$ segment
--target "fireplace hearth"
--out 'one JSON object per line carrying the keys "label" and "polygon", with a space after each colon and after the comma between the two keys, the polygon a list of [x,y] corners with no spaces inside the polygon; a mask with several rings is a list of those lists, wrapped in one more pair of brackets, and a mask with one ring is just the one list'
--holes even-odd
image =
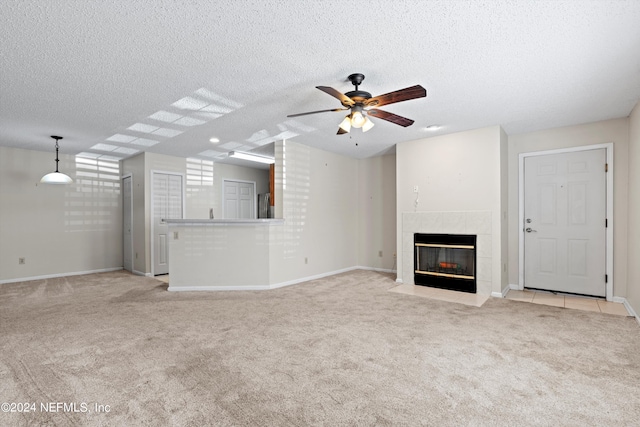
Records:
{"label": "fireplace hearth", "polygon": [[476,235],[432,234],[414,233],[414,283],[418,285],[452,290],[471,293],[476,293]]}

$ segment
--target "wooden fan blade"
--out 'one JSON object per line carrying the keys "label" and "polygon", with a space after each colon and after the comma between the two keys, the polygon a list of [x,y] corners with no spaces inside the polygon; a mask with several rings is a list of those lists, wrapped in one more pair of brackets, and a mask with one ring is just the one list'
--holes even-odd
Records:
{"label": "wooden fan blade", "polygon": [[337,130],[337,135],[341,135],[349,133],[348,132],[342,128],[339,127],[338,132]]}
{"label": "wooden fan blade", "polygon": [[426,97],[426,89],[419,85],[410,87],[378,96],[369,99],[364,102],[365,106],[370,107],[377,107],[390,104],[404,101],[422,97]]}
{"label": "wooden fan blade", "polygon": [[345,106],[351,106],[355,104],[355,101],[333,88],[325,86],[316,86],[316,88],[336,98],[341,101],[341,103]]}
{"label": "wooden fan blade", "polygon": [[302,113],[294,114],[286,116],[288,117],[295,117],[313,114],[327,112],[344,111],[349,109],[343,108],[338,108],[336,109],[330,109],[314,111]]}
{"label": "wooden fan blade", "polygon": [[381,110],[377,109],[374,109],[367,111],[368,115],[381,119],[385,120],[390,122],[404,127],[408,127],[414,123],[414,120],[409,119],[398,115]]}

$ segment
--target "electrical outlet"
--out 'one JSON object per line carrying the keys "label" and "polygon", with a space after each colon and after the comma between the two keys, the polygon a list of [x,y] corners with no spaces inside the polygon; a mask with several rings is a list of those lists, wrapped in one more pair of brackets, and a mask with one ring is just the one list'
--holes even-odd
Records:
{"label": "electrical outlet", "polygon": [[173,236],[174,240],[178,240],[179,237],[177,236],[179,236],[178,231],[174,231],[173,234]]}
{"label": "electrical outlet", "polygon": [[309,258],[305,257],[305,264],[308,264],[308,259]]}
{"label": "electrical outlet", "polygon": [[394,260],[395,259],[397,255],[395,252],[393,255]]}
{"label": "electrical outlet", "polygon": [[383,257],[383,252],[381,249],[378,253],[379,258],[380,257]]}
{"label": "electrical outlet", "polygon": [[420,192],[419,191],[419,189],[418,185],[415,185],[413,188],[413,192],[416,193]]}
{"label": "electrical outlet", "polygon": [[25,264],[25,259],[24,257],[20,257],[18,263],[21,265]]}
{"label": "electrical outlet", "polygon": [[135,259],[138,259],[138,254],[136,251],[135,255]]}

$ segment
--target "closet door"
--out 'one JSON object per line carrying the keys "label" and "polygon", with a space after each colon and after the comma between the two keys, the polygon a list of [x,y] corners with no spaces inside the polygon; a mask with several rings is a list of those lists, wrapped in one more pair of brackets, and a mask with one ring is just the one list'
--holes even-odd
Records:
{"label": "closet door", "polygon": [[153,260],[153,275],[169,274],[169,250],[168,246],[169,232],[169,228],[165,221],[167,219],[178,219],[183,218],[183,179],[181,175],[153,172],[152,196],[153,204],[153,247],[154,251]]}

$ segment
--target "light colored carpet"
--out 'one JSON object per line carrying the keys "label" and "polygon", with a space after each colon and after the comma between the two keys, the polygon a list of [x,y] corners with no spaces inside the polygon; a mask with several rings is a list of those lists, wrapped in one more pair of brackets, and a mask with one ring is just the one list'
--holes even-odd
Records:
{"label": "light colored carpet", "polygon": [[[303,426],[307,425],[556,426],[637,426],[640,419],[640,328],[633,318],[495,299],[480,308],[388,292],[396,284],[390,275],[366,271],[356,271],[270,291],[198,293],[171,293],[164,282],[120,272],[20,283],[0,286],[0,402],[36,402],[35,413],[0,413],[1,426],[52,425]],[[48,412],[40,410],[40,402],[87,404],[88,412]],[[94,413],[95,403],[111,407],[109,413]]]}

